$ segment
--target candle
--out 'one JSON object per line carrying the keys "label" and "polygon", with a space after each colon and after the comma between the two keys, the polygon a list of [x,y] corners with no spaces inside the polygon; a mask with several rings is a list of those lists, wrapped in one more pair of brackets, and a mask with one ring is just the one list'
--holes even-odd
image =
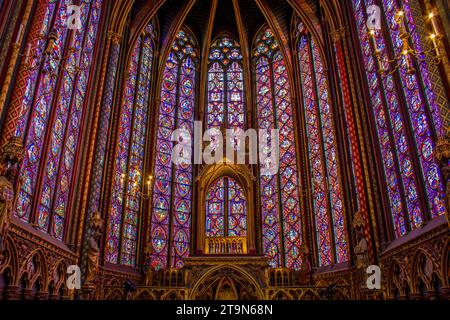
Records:
{"label": "candle", "polygon": [[431,39],[436,53],[436,56],[440,56],[439,44],[438,40],[439,34],[439,28],[436,21],[434,13],[431,11],[428,16],[429,19],[431,23],[432,29],[432,33],[430,36]]}
{"label": "candle", "polygon": [[372,28],[369,33],[369,37],[374,49],[374,55],[377,61],[378,67],[380,72],[384,72],[382,71],[384,70],[380,59],[380,56],[377,43],[376,42],[376,34],[374,30]]}
{"label": "candle", "polygon": [[436,55],[437,56],[439,57],[440,55],[439,46],[437,41],[437,37],[434,33],[430,35],[431,40],[432,40],[433,45],[435,49]]}
{"label": "candle", "polygon": [[23,29],[23,24],[20,24],[19,30],[16,38],[15,44],[17,44],[18,45],[20,41],[22,35]]}
{"label": "candle", "polygon": [[439,28],[437,24],[437,22],[435,18],[435,16],[433,12],[430,12],[429,16],[429,20],[430,19],[433,31],[433,34],[438,35],[439,33]]}
{"label": "candle", "polygon": [[25,63],[28,63],[29,61],[31,48],[31,44],[30,43],[27,45],[27,49],[25,59]]}
{"label": "candle", "polygon": [[398,16],[398,20],[397,23],[398,23],[401,34],[406,33],[406,28],[404,20],[404,13],[403,11],[399,11],[397,15]]}
{"label": "candle", "polygon": [[378,49],[375,37],[375,32],[376,31],[372,30],[369,32],[370,38],[370,40],[373,46],[375,51],[378,51]]}

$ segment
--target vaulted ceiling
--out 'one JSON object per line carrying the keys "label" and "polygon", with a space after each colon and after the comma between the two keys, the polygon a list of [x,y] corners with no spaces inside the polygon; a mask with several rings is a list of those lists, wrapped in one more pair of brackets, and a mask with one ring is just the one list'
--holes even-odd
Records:
{"label": "vaulted ceiling", "polygon": [[226,30],[237,36],[239,33],[237,20],[237,12],[242,20],[242,29],[249,43],[262,25],[267,22],[267,14],[271,15],[275,19],[281,33],[288,34],[290,24],[295,8],[300,8],[312,21],[317,20],[319,8],[319,0],[217,0],[217,7],[213,16],[211,9],[216,0],[119,0],[117,5],[124,8],[116,11],[120,14],[124,14],[128,10],[133,32],[142,28],[146,24],[142,20],[147,20],[154,10],[159,21],[162,43],[168,37],[175,21],[181,10],[186,10],[187,15],[183,19],[183,23],[190,28],[201,44],[204,35],[208,30],[208,25],[213,21],[213,26],[210,37],[214,38],[219,32]]}

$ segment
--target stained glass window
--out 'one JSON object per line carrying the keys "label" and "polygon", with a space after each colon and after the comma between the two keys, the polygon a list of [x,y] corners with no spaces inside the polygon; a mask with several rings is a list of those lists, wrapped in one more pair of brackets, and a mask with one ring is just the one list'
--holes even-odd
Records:
{"label": "stained glass window", "polygon": [[302,260],[301,254],[302,234],[298,171],[296,161],[296,150],[294,129],[293,108],[291,101],[289,80],[285,63],[279,44],[275,38],[273,33],[269,28],[265,28],[257,36],[253,53],[256,82],[258,126],[261,130],[279,129],[279,144],[280,168],[277,175],[261,175],[259,180],[261,193],[263,249],[272,267],[287,267],[297,270],[301,268]]}
{"label": "stained glass window", "polygon": [[[74,168],[76,163],[76,156],[80,143],[80,131],[85,108],[87,87],[94,55],[94,48],[98,33],[102,4],[103,0],[88,0],[80,3],[81,29],[71,30],[65,25],[68,12],[65,1],[50,1],[45,10],[45,14],[41,27],[40,38],[27,46],[27,62],[30,67],[25,80],[26,87],[21,106],[19,122],[15,134],[23,138],[26,151],[26,155],[20,171],[20,181],[22,181],[14,214],[24,221],[36,223],[39,229],[58,239],[63,241],[69,205],[70,193],[72,189]],[[46,49],[51,50],[51,54],[45,54]]]}
{"label": "stained glass window", "polygon": [[142,173],[143,171],[145,146],[147,131],[149,96],[153,63],[155,35],[153,25],[149,24],[134,46],[128,68],[128,77],[125,83],[118,138],[118,145],[116,157],[113,188],[107,235],[106,260],[111,263],[134,266],[136,262],[137,241],[139,233],[138,227],[141,202],[140,192],[146,191],[148,187]]}
{"label": "stained glass window", "polygon": [[[411,55],[402,55],[402,42],[400,33],[399,22],[403,20],[410,36],[412,45],[417,52],[422,52],[419,38],[411,11],[410,1],[404,0],[402,9],[394,0],[381,0],[381,14],[385,16],[381,30],[373,30],[373,35],[369,35],[367,25],[367,7],[376,4],[373,0],[356,0],[352,2],[366,75],[370,91],[373,114],[376,120],[376,126],[391,210],[394,233],[397,238],[413,230],[422,226],[426,220],[432,219],[444,213],[443,196],[443,188],[438,168],[433,158],[436,136],[443,132],[432,84],[429,79],[428,68],[422,53],[420,61],[414,61],[418,68],[410,68],[413,59]],[[400,57],[397,71],[393,69],[388,60],[395,56]],[[419,186],[423,187],[426,197],[421,198],[419,195]],[[380,66],[374,54],[375,50],[379,50]],[[405,16],[398,20],[398,14],[401,10]],[[374,37],[375,45],[371,44],[371,36]],[[379,67],[387,71],[380,74]]]}
{"label": "stained glass window", "polygon": [[208,71],[208,101],[206,117],[207,127],[209,128],[213,127],[238,128],[245,129],[245,111],[244,102],[243,79],[242,56],[240,46],[238,42],[228,35],[220,35],[212,44],[210,49]]}
{"label": "stained glass window", "polygon": [[193,131],[195,100],[196,71],[198,55],[194,39],[187,31],[178,31],[165,65],[160,95],[161,101],[157,128],[156,159],[154,172],[155,180],[150,236],[153,250],[152,259],[152,266],[158,269],[170,267],[179,268],[183,266],[183,259],[189,255],[190,245],[190,235],[192,200],[193,165],[186,162],[175,164],[172,160],[172,153],[174,145],[172,134],[175,129],[183,129],[189,132],[192,137]]}
{"label": "stained glass window", "polygon": [[236,180],[230,177],[222,177],[214,182],[209,188],[206,195],[206,237],[245,237],[247,228],[247,203],[243,188],[240,185]]}
{"label": "stained glass window", "polygon": [[319,50],[314,40],[300,22],[298,28],[299,33],[298,40],[298,54],[300,73],[300,79],[303,96],[303,104],[305,111],[305,119],[309,152],[310,172],[312,180],[312,193],[314,208],[314,219],[319,261],[319,265],[324,266],[347,261],[348,255],[347,237],[345,228],[344,211],[338,168],[335,133],[333,123],[333,116],[331,107],[327,77]]}

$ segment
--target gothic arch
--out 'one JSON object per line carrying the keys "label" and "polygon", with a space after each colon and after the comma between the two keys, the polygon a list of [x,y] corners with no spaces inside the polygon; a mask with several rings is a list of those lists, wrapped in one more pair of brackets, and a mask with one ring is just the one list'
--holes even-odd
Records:
{"label": "gothic arch", "polygon": [[0,273],[4,278],[6,282],[5,285],[15,285],[18,281],[19,265],[19,261],[17,248],[11,236],[8,236],[6,240],[6,249],[4,253],[4,258],[0,265]]}
{"label": "gothic arch", "polygon": [[229,289],[227,290],[231,291],[232,297],[236,298],[231,300],[238,300],[239,296],[237,291],[233,280],[227,277],[223,277],[222,280],[221,278],[217,287],[215,296],[215,300],[224,300],[223,297],[224,299],[223,293],[224,289]]}
{"label": "gothic arch", "polygon": [[418,294],[424,293],[424,290],[428,291],[432,291],[435,287],[435,280],[439,281],[441,284],[443,283],[440,271],[438,265],[433,256],[428,253],[422,249],[418,249],[415,253],[412,261],[411,274],[411,284],[412,292]]}
{"label": "gothic arch", "polygon": [[157,300],[157,298],[152,290],[148,289],[144,289],[144,290],[138,292],[134,298],[136,300]]}
{"label": "gothic arch", "polygon": [[348,294],[342,289],[340,288],[339,287],[336,291],[334,299],[337,300],[348,300],[349,298]]}
{"label": "gothic arch", "polygon": [[225,160],[221,163],[208,165],[203,168],[195,179],[199,191],[197,197],[197,221],[195,230],[198,236],[197,239],[197,248],[204,252],[205,238],[206,208],[205,210],[206,193],[213,182],[222,177],[228,176],[236,180],[243,187],[247,201],[247,247],[249,251],[255,250],[255,205],[253,200],[255,196],[254,193],[254,184],[256,179],[246,165],[232,164],[227,164]]}
{"label": "gothic arch", "polygon": [[389,268],[387,280],[387,287],[388,297],[395,298],[398,296],[406,296],[410,293],[411,289],[410,283],[411,283],[410,279],[409,274],[406,269],[402,264],[402,263],[396,260],[393,260]]}
{"label": "gothic arch", "polygon": [[161,300],[183,300],[184,297],[178,292],[175,290],[170,290],[162,296]]}
{"label": "gothic arch", "polygon": [[18,279],[22,279],[23,276],[26,276],[28,283],[28,288],[32,288],[36,281],[40,280],[42,286],[46,286],[48,277],[47,273],[48,269],[48,265],[44,254],[41,249],[37,249],[32,251],[24,261],[21,266],[21,269],[19,274]]}
{"label": "gothic arch", "polygon": [[[293,70],[293,59],[292,52],[289,46],[289,36],[284,34],[279,19],[271,9],[265,0],[255,0],[266,21],[261,27],[255,34],[252,43],[253,45],[255,39],[262,29],[268,26],[272,31],[275,37],[279,44],[280,50],[284,58],[288,75],[289,81],[291,85],[295,84],[294,80],[295,78]],[[292,98],[295,99],[295,95],[290,94]]]}
{"label": "gothic arch", "polygon": [[345,21],[343,15],[343,8],[339,2],[340,1],[324,1],[320,3],[320,5],[324,12],[324,15],[323,20],[328,23],[330,28],[330,32],[344,28],[345,28]]}
{"label": "gothic arch", "polygon": [[66,272],[68,265],[68,264],[65,260],[61,259],[56,263],[55,262],[53,269],[48,271],[49,277],[48,282],[46,285],[46,287],[50,295],[50,289],[51,287],[53,291],[53,295],[58,295],[56,294],[63,295],[67,291],[65,282],[66,278]]}
{"label": "gothic arch", "polygon": [[[159,49],[160,26],[159,21],[157,16],[156,16],[154,12],[149,19],[144,21],[147,22],[141,26],[131,35],[127,44],[126,49],[125,55],[126,57],[124,66],[128,66],[132,57],[133,50],[135,46],[141,35],[145,32],[145,28],[147,27],[149,23],[152,23],[154,28],[155,33],[157,37],[154,41],[155,41],[155,52],[158,47]],[[125,82],[122,86],[122,87],[125,86]],[[155,72],[151,72],[154,73],[155,75]],[[156,58],[156,53],[155,56]]]}
{"label": "gothic arch", "polygon": [[311,4],[306,1],[294,0],[287,0],[297,14],[298,14],[308,27],[308,28],[322,44],[322,32],[319,19],[316,14],[315,9],[311,5]]}
{"label": "gothic arch", "polygon": [[446,242],[444,246],[442,251],[441,266],[441,272],[443,276],[442,278],[443,280],[443,284],[448,287],[450,284],[450,237]]}
{"label": "gothic arch", "polygon": [[197,50],[199,44],[198,40],[195,35],[189,27],[184,23],[187,16],[195,3],[195,0],[189,0],[185,2],[183,6],[174,20],[171,24],[167,33],[168,36],[164,38],[161,36],[160,42],[162,51],[161,51],[159,56],[162,63],[159,63],[157,73],[158,75],[156,79],[158,84],[156,89],[156,93],[159,93],[161,89],[162,79],[164,73],[165,63],[168,57],[172,47],[172,44],[176,37],[178,31],[184,28],[191,36],[195,43]]}
{"label": "gothic arch", "polygon": [[[284,59],[285,65],[287,72],[289,84],[293,87],[296,83],[295,78],[293,60],[294,58],[291,53],[288,43],[284,42],[284,43],[280,40],[282,39],[280,35],[281,31],[277,29],[277,30],[274,29],[272,24],[269,23],[268,18],[266,18],[266,22],[261,25],[255,33],[251,41],[251,47],[249,51],[251,61],[251,69],[254,70],[253,56],[252,54],[254,50],[256,41],[259,34],[268,28],[272,31],[274,37],[279,44],[279,48]],[[295,90],[291,90],[290,95],[292,102],[293,107],[297,108],[297,103],[296,105],[297,98]]]}
{"label": "gothic arch", "polygon": [[283,289],[275,292],[270,299],[273,300],[294,300],[293,294],[292,296],[287,290],[283,290]]}
{"label": "gothic arch", "polygon": [[[248,123],[248,113],[251,108],[250,95],[245,92],[250,92],[251,85],[250,76],[247,72],[248,60],[245,50],[245,46],[242,44],[240,35],[235,33],[231,28],[225,26],[225,27],[215,31],[217,32],[211,35],[211,38],[202,45],[202,51],[201,62],[199,63],[201,72],[200,78],[204,81],[200,83],[199,92],[199,108],[200,121],[207,125],[206,115],[208,114],[209,99],[208,96],[209,92],[208,87],[209,82],[208,78],[210,70],[210,62],[211,64],[210,54],[213,44],[223,37],[227,37],[237,42],[239,46],[239,50],[242,56],[239,62],[242,69],[242,73],[243,77],[242,81],[243,85],[244,98],[242,102],[244,106],[244,115],[245,113],[244,123]],[[217,59],[213,59],[213,62],[217,62]]]}
{"label": "gothic arch", "polygon": [[16,277],[18,273],[18,251],[14,241],[11,236],[8,236],[6,240],[6,249],[4,255],[3,261],[1,261],[0,268],[0,273],[4,272],[5,269],[9,268],[12,276]]}
{"label": "gothic arch", "polygon": [[[209,268],[193,285],[190,291],[188,299],[193,300],[200,298],[206,294],[211,291],[212,286],[216,284],[218,279],[220,284],[224,277],[228,277],[232,276],[234,281],[238,281],[241,285],[245,285],[246,289],[254,290],[255,298],[259,300],[264,300],[264,294],[258,281],[248,272],[242,268],[238,266],[230,264],[222,264],[224,265],[219,265]],[[223,272],[226,275],[222,275]]]}
{"label": "gothic arch", "polygon": [[147,1],[144,6],[136,15],[131,23],[130,30],[130,47],[132,47],[139,37],[139,36],[145,28],[148,23],[154,18],[159,30],[159,26],[157,21],[156,14],[157,12],[165,2],[167,0],[158,0],[154,1]]}
{"label": "gothic arch", "polygon": [[109,293],[110,294],[106,296],[107,301],[108,300],[120,300],[124,299],[124,293],[119,289],[115,289]]}
{"label": "gothic arch", "polygon": [[321,298],[319,294],[316,291],[309,288],[303,291],[302,291],[298,298],[298,300],[321,300]]}

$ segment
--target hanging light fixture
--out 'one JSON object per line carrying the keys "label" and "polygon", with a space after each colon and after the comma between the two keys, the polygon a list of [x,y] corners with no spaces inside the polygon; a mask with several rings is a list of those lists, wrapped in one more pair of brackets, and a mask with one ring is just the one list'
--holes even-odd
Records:
{"label": "hanging light fixture", "polygon": [[415,72],[413,65],[412,58],[416,59],[419,63],[425,61],[424,56],[429,58],[426,63],[439,64],[441,61],[441,57],[439,48],[442,36],[440,35],[435,15],[432,11],[428,14],[427,19],[430,23],[432,27],[432,33],[428,36],[432,44],[432,48],[425,51],[418,51],[411,46],[411,35],[408,31],[405,21],[406,14],[403,10],[399,10],[395,16],[395,21],[398,26],[399,36],[402,42],[402,49],[391,59],[385,59],[383,62],[383,58],[381,55],[381,51],[377,43],[377,39],[382,36],[380,30],[377,30],[368,28],[368,35],[374,51],[373,55],[377,62],[378,67],[378,71],[381,75],[392,74],[398,70],[403,64],[407,70],[407,73],[410,74]]}

